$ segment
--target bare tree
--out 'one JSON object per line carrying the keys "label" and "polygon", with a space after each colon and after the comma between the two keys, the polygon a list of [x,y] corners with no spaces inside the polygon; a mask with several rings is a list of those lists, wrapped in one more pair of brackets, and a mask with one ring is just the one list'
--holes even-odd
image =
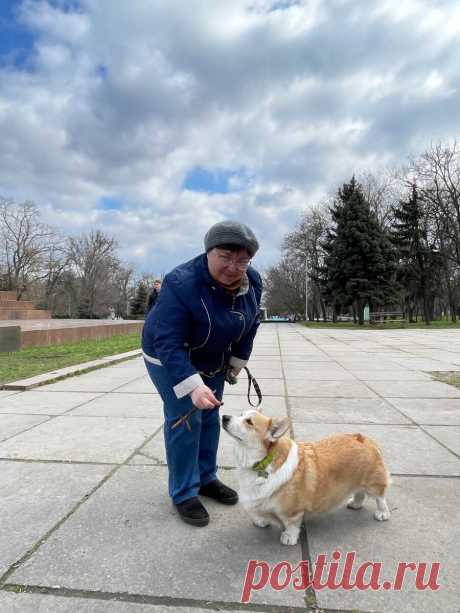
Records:
{"label": "bare tree", "polygon": [[297,315],[302,314],[304,310],[305,282],[305,276],[304,269],[299,269],[296,258],[287,253],[277,265],[267,270],[264,276],[264,303],[269,313],[277,315]]}
{"label": "bare tree", "polygon": [[375,214],[382,229],[388,229],[391,225],[393,220],[392,215],[392,208],[403,195],[403,187],[401,183],[398,170],[387,168],[377,174],[373,172],[367,171],[363,172],[357,176],[357,180],[361,184],[364,196],[369,203],[371,209]]}
{"label": "bare tree", "polygon": [[460,268],[460,146],[455,140],[451,145],[440,143],[433,145],[418,158],[411,161],[409,170],[416,179],[421,194],[428,204],[430,214],[433,224],[432,240],[433,246],[439,254],[439,260],[442,264],[444,279],[449,301],[451,316],[455,322],[459,302]]}
{"label": "bare tree", "polygon": [[55,237],[53,229],[39,221],[40,215],[38,209],[34,203],[28,201],[20,204],[4,199],[0,199],[0,231],[2,250],[0,255],[5,282],[5,289],[16,290],[19,300],[32,279],[39,275],[44,265],[49,248]]}
{"label": "bare tree", "polygon": [[121,264],[116,254],[117,245],[116,241],[99,230],[92,230],[86,235],[69,239],[69,260],[72,270],[79,282],[78,313],[80,317],[95,318],[106,316],[113,300],[113,292],[114,280],[120,268]]}
{"label": "bare tree", "polygon": [[303,298],[303,305],[305,305],[305,294],[306,276],[309,280],[308,289],[309,319],[318,318],[321,311],[321,316],[326,320],[326,308],[321,294],[320,281],[324,264],[324,252],[322,245],[331,222],[328,202],[325,202],[305,212],[293,232],[288,234],[283,241],[284,254],[289,255],[288,261],[294,261],[297,270],[301,271],[304,280],[302,292]]}
{"label": "bare tree", "polygon": [[113,303],[116,315],[125,319],[128,317],[129,305],[130,300],[133,294],[132,285],[134,274],[133,268],[120,266],[114,276],[114,291],[115,295]]}
{"label": "bare tree", "polygon": [[56,295],[59,290],[60,284],[69,262],[68,253],[65,239],[56,233],[53,233],[53,239],[47,247],[42,260],[42,269],[38,277],[39,284],[41,288],[42,297],[41,302],[43,308],[54,311]]}

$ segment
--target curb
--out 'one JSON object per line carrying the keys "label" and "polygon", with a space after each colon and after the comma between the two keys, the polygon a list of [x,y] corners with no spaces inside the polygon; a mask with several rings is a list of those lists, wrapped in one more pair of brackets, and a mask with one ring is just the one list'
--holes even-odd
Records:
{"label": "curb", "polygon": [[0,384],[0,390],[21,391],[25,391],[54,382],[102,368],[143,355],[140,349],[102,358],[85,363],[68,367],[10,383]]}

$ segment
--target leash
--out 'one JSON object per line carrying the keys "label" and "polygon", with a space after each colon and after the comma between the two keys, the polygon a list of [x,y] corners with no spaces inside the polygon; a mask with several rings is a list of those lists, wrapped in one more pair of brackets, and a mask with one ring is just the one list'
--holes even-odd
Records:
{"label": "leash", "polygon": [[[262,401],[262,394],[259,386],[255,378],[246,366],[242,369],[246,371],[248,382],[248,386],[247,399],[251,407],[258,408]],[[226,380],[229,384],[233,385],[237,383],[237,378],[231,371],[231,367],[227,367]],[[258,399],[257,403],[255,405],[251,400],[251,386],[253,386],[254,390],[257,395]]]}
{"label": "leash", "polygon": [[[248,385],[247,398],[249,405],[255,408],[259,407],[262,401],[262,394],[259,386],[256,380],[246,366],[242,368],[246,371],[248,379]],[[189,419],[193,413],[199,409],[198,407],[194,407],[172,424],[171,428],[174,429],[185,422],[187,429],[191,432],[191,425]],[[226,370],[225,379],[230,385],[236,384],[238,380],[236,376],[232,372],[230,365]],[[251,400],[251,386],[253,386],[258,398],[256,405]],[[219,406],[223,406],[224,402],[221,402]],[[215,393],[216,389],[212,391]]]}

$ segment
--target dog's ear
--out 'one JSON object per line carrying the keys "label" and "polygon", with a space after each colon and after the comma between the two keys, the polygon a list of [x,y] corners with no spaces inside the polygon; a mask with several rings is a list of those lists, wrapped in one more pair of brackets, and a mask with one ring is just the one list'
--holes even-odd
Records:
{"label": "dog's ear", "polygon": [[287,416],[282,418],[273,418],[268,429],[266,438],[271,441],[275,441],[282,437],[287,431],[290,425],[290,421]]}

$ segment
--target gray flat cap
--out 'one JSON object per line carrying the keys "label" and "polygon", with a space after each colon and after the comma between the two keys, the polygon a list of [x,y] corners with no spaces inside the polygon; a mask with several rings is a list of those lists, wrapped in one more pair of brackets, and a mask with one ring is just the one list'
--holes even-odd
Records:
{"label": "gray flat cap", "polygon": [[259,244],[253,232],[248,226],[232,220],[226,220],[215,224],[209,229],[204,238],[204,244],[206,252],[217,246],[225,244],[231,244],[240,246],[247,249],[250,256],[253,257],[259,248]]}

